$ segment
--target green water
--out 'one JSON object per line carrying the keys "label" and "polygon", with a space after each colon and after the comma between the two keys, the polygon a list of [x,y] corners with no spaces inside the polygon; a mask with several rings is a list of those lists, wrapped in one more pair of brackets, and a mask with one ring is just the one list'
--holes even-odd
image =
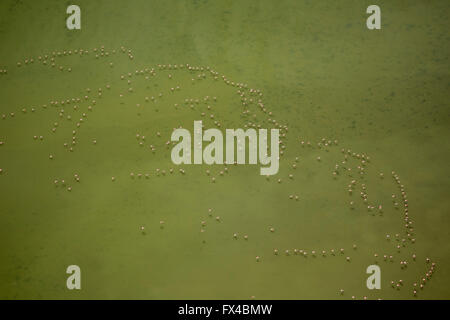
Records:
{"label": "green water", "polygon": [[[81,30],[68,31],[65,25],[67,1],[1,1],[0,5],[0,68],[8,71],[0,76],[0,115],[7,117],[0,120],[0,192],[0,298],[5,299],[281,299],[379,299],[449,299],[449,251],[449,115],[449,3],[444,1],[378,1],[382,15],[382,29],[370,31],[365,26],[367,1],[76,1],[81,8]],[[194,120],[203,120],[205,127],[242,128],[250,122],[272,129],[269,118],[288,128],[278,174],[267,179],[259,175],[259,166],[230,165],[222,177],[224,166],[182,165],[185,175],[170,160],[170,147],[165,146],[174,127],[192,128]],[[395,171],[404,186],[414,230],[407,238],[400,190],[390,172]],[[81,267],[82,290],[66,289],[66,267],[73,264]],[[366,268],[373,263],[381,267],[381,290],[368,290]],[[434,261],[436,270],[415,298],[412,285],[423,277]],[[244,83],[248,106],[243,106],[237,87],[224,83],[222,74],[231,82]],[[168,65],[203,67],[204,71],[168,70]],[[82,101],[56,106],[49,103],[74,98]],[[249,88],[261,90],[264,96],[250,95]],[[397,291],[390,284],[401,279],[403,283]],[[294,249],[309,251],[307,257],[295,254]],[[361,200],[364,183],[369,203]],[[109,55],[96,57],[102,45]],[[352,195],[347,191],[352,180],[356,180]],[[89,50],[89,54],[74,54],[75,49]],[[220,74],[215,81],[207,67]],[[255,104],[261,98],[266,114]],[[392,193],[398,200],[398,210],[393,206]],[[361,155],[371,157],[363,166]],[[357,166],[366,168],[361,176]],[[72,136],[76,142],[71,153]],[[408,260],[405,269],[399,263]],[[145,72],[154,68],[156,75]]]}

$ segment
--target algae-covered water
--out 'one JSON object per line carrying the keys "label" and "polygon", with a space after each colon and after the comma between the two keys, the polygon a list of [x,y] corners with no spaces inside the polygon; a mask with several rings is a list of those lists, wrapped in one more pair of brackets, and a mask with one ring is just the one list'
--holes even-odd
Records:
{"label": "algae-covered water", "polygon": [[[0,9],[0,106],[0,299],[352,299],[446,299],[450,298],[449,169],[450,142],[449,75],[449,1],[377,1],[381,9],[381,30],[369,30],[366,25],[368,1],[150,1],[146,0],[3,1]],[[259,174],[260,165],[174,165],[171,160],[171,131],[181,126],[193,132],[193,120],[202,120],[205,128],[280,128],[280,171],[268,178]],[[76,3],[81,9],[81,30],[66,29],[66,7]],[[72,264],[81,268],[81,290],[68,290],[66,268]],[[368,290],[366,268],[375,264],[381,269],[381,289]]]}

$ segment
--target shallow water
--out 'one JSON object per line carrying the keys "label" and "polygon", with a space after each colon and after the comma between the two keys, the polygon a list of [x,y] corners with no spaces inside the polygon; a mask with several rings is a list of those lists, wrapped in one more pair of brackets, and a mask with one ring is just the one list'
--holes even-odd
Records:
{"label": "shallow water", "polygon": [[[370,31],[365,26],[367,4],[356,1],[132,1],[78,1],[82,11],[82,30],[69,32],[65,25],[67,3],[51,1],[2,1],[0,5],[0,66],[9,72],[0,76],[1,113],[8,116],[0,122],[0,169],[0,193],[0,299],[84,299],[88,298],[157,299],[250,299],[347,299],[352,298],[414,299],[412,284],[419,281],[430,267],[427,257],[436,263],[436,270],[416,297],[420,299],[449,299],[449,262],[449,119],[448,22],[449,4],[443,1],[378,1],[382,11],[382,30]],[[192,130],[193,121],[202,119],[207,128],[219,120],[222,129],[242,127],[250,121],[271,128],[266,116],[255,104],[243,109],[237,88],[213,79],[207,71],[205,80],[195,80],[199,72],[180,70],[159,70],[157,64],[208,66],[233,81],[261,90],[263,103],[279,124],[288,126],[279,174],[268,179],[259,175],[259,166],[228,166],[229,173],[219,176],[223,166],[183,166],[184,176],[170,160],[170,149],[165,146],[174,127],[182,126]],[[407,240],[401,208],[394,209],[392,195],[402,196],[390,172],[398,174],[407,195],[410,218],[414,221],[412,238],[398,252],[395,234]],[[66,266],[78,264],[82,271],[82,290],[66,289]],[[381,290],[366,289],[366,268],[373,263],[381,266]],[[42,65],[37,56],[82,48],[90,54],[55,57],[56,67]],[[370,204],[384,209],[369,211],[359,195],[365,183]],[[356,171],[361,161],[351,153],[370,156],[363,176]],[[49,101],[67,99],[79,96],[81,102],[55,107]],[[104,45],[109,56],[96,59],[94,49]],[[71,141],[75,129],[77,143],[71,153],[62,145]],[[332,174],[336,164],[353,169],[351,176],[341,168],[335,178]],[[156,76],[137,75],[134,71],[155,68]],[[327,148],[316,145],[323,137],[333,143]],[[392,288],[390,282],[402,279],[404,283],[399,290]],[[350,181],[357,180],[352,196],[347,192]],[[294,249],[308,250],[307,258],[294,253]],[[119,47],[132,50],[132,61]],[[75,126],[84,112],[86,116],[79,129]],[[383,261],[382,255],[393,255],[393,262]],[[345,165],[342,150],[351,150]],[[142,148],[136,134],[146,135]],[[301,146],[300,141],[311,141],[312,147]],[[133,92],[129,94],[126,80],[130,79]],[[185,99],[199,99],[199,103],[184,103]],[[156,168],[167,172],[156,177]],[[408,260],[407,268],[400,268],[403,260]],[[149,179],[136,175],[150,173]],[[24,65],[32,56],[35,62]],[[181,90],[169,91],[178,84]],[[201,221],[207,221],[202,233]]]}

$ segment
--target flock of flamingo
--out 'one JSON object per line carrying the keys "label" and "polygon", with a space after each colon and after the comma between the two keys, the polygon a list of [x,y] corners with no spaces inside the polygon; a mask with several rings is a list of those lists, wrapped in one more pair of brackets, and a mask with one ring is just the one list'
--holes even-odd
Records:
{"label": "flock of flamingo", "polygon": [[[3,109],[2,120],[8,121],[44,110],[55,112],[59,120],[53,122],[46,132],[37,133],[29,138],[44,143],[46,134],[56,134],[61,126],[71,126],[71,134],[60,147],[70,153],[74,153],[79,143],[78,135],[92,112],[104,112],[98,105],[104,95],[115,97],[120,104],[126,104],[128,96],[140,97],[135,106],[139,111],[150,105],[164,104],[164,97],[175,92],[189,91],[189,86],[205,81],[222,82],[237,94],[241,105],[242,127],[259,129],[269,126],[280,130],[280,158],[288,170],[287,174],[279,172],[278,177],[261,177],[266,183],[283,184],[294,180],[300,173],[298,167],[302,159],[299,155],[287,158],[286,153],[291,147],[300,154],[313,150],[322,154],[314,159],[320,164],[331,149],[339,148],[339,141],[334,138],[320,138],[315,141],[297,137],[294,142],[287,146],[290,128],[275,116],[276,112],[264,103],[262,90],[251,88],[245,83],[237,82],[208,66],[195,66],[187,64],[161,64],[137,69],[120,75],[120,85],[114,89],[110,83],[105,83],[101,88],[85,88],[85,93],[75,97],[61,98],[53,97],[41,104],[24,107],[18,113],[15,109],[8,112]],[[426,272],[418,277],[418,281],[411,284],[410,290],[412,296],[418,296],[420,292],[430,280],[437,267],[435,262],[414,252],[415,235],[406,188],[396,172],[391,172],[392,183],[397,186],[397,192],[392,194],[392,207],[401,213],[398,222],[404,229],[395,234],[386,234],[381,236],[392,245],[392,252],[372,252],[376,263],[398,263],[400,268],[406,270],[409,264],[420,260],[427,265]],[[330,170],[330,180],[340,181],[348,180],[342,191],[348,198],[348,210],[355,210],[359,201],[370,215],[382,214],[389,205],[377,202],[371,198],[364,178],[367,170],[371,165],[371,159],[369,155],[346,148],[340,148],[342,158]],[[81,58],[100,59],[122,54],[130,60],[134,59],[133,51],[123,46],[115,50],[107,50],[103,45],[97,48],[54,51],[34,57],[30,57],[18,62],[16,68],[25,68],[30,65],[37,64],[55,69],[55,72],[73,72],[72,68],[63,64],[65,57],[77,55]],[[165,105],[165,108],[190,110],[194,115],[212,127],[220,128],[224,126],[223,119],[217,114],[219,97],[205,95],[197,98],[187,97],[171,106]],[[351,255],[356,254],[357,245],[353,244],[352,248],[270,248],[254,257],[256,263],[264,263],[265,255],[311,257],[341,257],[344,263],[352,263]],[[154,155],[169,152],[174,142],[170,142],[170,132],[160,129],[147,133],[137,132],[132,143]],[[111,176],[111,183],[120,183],[120,179],[146,179],[150,181],[154,177],[168,177],[176,175],[185,175],[189,171],[189,167],[176,166],[169,162],[165,166],[139,172],[131,171],[127,177],[117,175]],[[211,188],[222,179],[232,174],[233,165],[225,164],[220,166],[205,166],[204,173],[205,183],[211,183]],[[150,95],[146,93],[142,94],[134,84],[149,83],[163,76],[171,85]],[[81,173],[75,172],[72,177],[52,177],[53,184],[70,192],[81,182]],[[400,290],[407,285],[401,278],[389,282],[394,290]],[[249,234],[230,233],[230,241],[249,240]],[[293,189],[293,193],[286,194],[286,201],[301,201],[303,196]],[[0,154],[8,151],[8,137],[1,137],[0,146]],[[178,73],[189,74],[190,83],[177,82]],[[398,258],[394,252],[399,252],[407,247],[411,249],[411,254]],[[17,174],[6,167],[0,167],[0,176]],[[200,233],[205,232],[208,224],[207,220],[200,220]],[[207,215],[211,218],[221,222],[221,216],[212,217],[214,208],[208,208]],[[53,162],[58,161],[58,157],[53,152],[48,154],[48,161]],[[5,69],[0,70],[1,77],[7,77],[12,74]],[[272,225],[267,225],[267,232],[272,233],[277,232]],[[96,145],[100,142],[96,137],[92,137],[91,144]],[[345,297],[345,290],[341,288],[335,291]],[[147,227],[142,225],[137,228],[144,233]],[[378,179],[385,179],[384,173],[379,172]],[[164,228],[165,222],[161,219],[159,227]],[[112,62],[106,62],[112,68],[116,67]],[[183,127],[181,121],[174,129]]]}

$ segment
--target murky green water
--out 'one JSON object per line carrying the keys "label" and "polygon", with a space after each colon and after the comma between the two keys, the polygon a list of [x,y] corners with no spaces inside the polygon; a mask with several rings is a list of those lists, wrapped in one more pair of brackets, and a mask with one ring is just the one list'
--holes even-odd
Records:
{"label": "murky green water", "polygon": [[[70,31],[65,28],[67,1],[2,1],[0,5],[0,68],[8,71],[1,75],[0,134],[0,202],[0,299],[84,299],[89,298],[158,299],[251,299],[344,299],[363,299],[449,299],[449,136],[449,4],[444,1],[378,1],[382,14],[382,30],[369,31],[365,25],[367,1],[86,1],[80,0],[82,30]],[[253,124],[266,128],[286,126],[279,173],[268,179],[259,175],[259,166],[206,166],[184,165],[185,175],[170,160],[170,149],[165,145],[174,127],[182,126],[192,130],[193,120],[203,120],[206,127],[239,128]],[[82,290],[66,289],[66,267],[74,264],[81,267]],[[368,290],[366,268],[373,263],[381,267],[381,290]],[[434,261],[435,270],[414,298],[412,284],[424,277]],[[407,202],[412,230],[405,228],[404,198]],[[180,69],[180,64],[203,67],[203,71]],[[390,284],[401,279],[404,283],[396,290]],[[245,94],[247,106],[243,106],[238,90]],[[249,89],[259,89],[264,95],[251,95]],[[264,113],[257,104],[260,98],[268,112]],[[247,83],[247,88],[234,87],[231,83]],[[79,49],[89,50],[89,54],[74,54]],[[217,81],[207,67],[219,73]],[[392,170],[401,182],[394,182]],[[398,185],[404,185],[405,199]]]}

